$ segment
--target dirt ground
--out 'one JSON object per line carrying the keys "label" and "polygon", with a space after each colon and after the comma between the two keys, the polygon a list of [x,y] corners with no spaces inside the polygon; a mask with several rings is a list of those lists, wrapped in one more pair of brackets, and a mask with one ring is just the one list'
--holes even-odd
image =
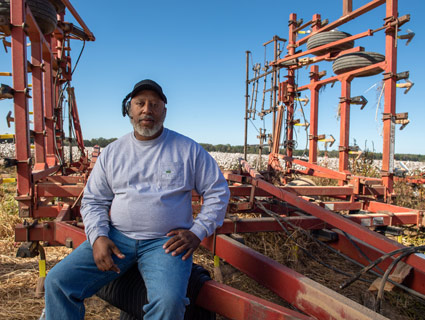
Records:
{"label": "dirt ground", "polygon": [[[18,246],[14,241],[13,225],[22,221],[17,215],[16,203],[13,198],[15,185],[2,185],[0,189],[0,319],[10,319],[23,320],[38,319],[44,306],[44,298],[36,298],[34,294],[38,278],[38,258],[28,258],[24,259],[15,257]],[[264,233],[244,235],[245,243],[256,250],[361,304],[370,305],[371,296],[368,292],[369,283],[357,282],[343,290],[338,289],[339,285],[347,279],[347,277],[331,271],[308,257],[300,250],[295,249],[294,240],[300,245],[306,248],[315,256],[341,270],[351,274],[356,272],[360,269],[344,260],[334,253],[329,252],[313,243],[301,232],[296,231],[290,239],[282,233]],[[385,294],[385,302],[382,313],[391,319],[425,319],[425,306],[406,294],[398,291]],[[275,294],[224,262],[222,262],[222,271],[224,278],[224,283],[254,295],[286,307],[292,307]],[[119,310],[96,297],[86,300],[86,319],[119,319]],[[47,271],[69,253],[70,249],[62,247],[46,247],[47,265]],[[213,259],[210,253],[201,248],[194,254],[194,261],[203,266],[214,276],[213,269]],[[410,234],[410,240],[423,239],[423,234]],[[367,276],[369,280],[374,280],[374,276]]]}

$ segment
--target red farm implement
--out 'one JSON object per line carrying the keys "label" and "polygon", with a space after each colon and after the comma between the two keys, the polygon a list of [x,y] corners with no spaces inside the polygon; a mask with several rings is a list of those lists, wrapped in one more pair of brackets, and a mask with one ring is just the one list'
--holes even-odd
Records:
{"label": "red farm implement", "polygon": [[[291,310],[212,280],[205,283],[197,299],[198,305],[232,319],[386,319],[382,315],[361,305],[234,240],[227,235],[260,232],[287,232],[295,229],[323,231],[331,238],[327,245],[365,267],[380,258],[377,263],[383,271],[377,276],[386,278],[401,258],[410,270],[401,287],[421,298],[425,297],[425,258],[414,248],[408,248],[374,231],[375,227],[391,227],[405,225],[423,226],[425,219],[422,211],[392,205],[394,173],[394,129],[396,124],[407,125],[407,114],[396,114],[396,83],[409,75],[397,72],[397,35],[400,27],[409,21],[410,15],[398,16],[398,0],[374,0],[353,11],[351,0],[343,0],[343,16],[334,22],[326,22],[316,13],[308,23],[297,19],[297,14],[290,14],[287,55],[280,57],[280,44],[285,40],[276,36],[268,43],[274,43],[274,59],[261,75],[261,68],[256,68],[253,79],[249,75],[249,51],[247,57],[245,146],[247,147],[248,121],[257,114],[250,100],[250,89],[254,92],[259,79],[271,75],[271,107],[258,113],[260,117],[271,116],[273,125],[270,141],[271,150],[266,171],[256,171],[245,160],[241,159],[239,170],[225,172],[232,195],[228,210],[230,217],[232,213],[260,213],[262,217],[227,219],[214,236],[203,241],[203,246],[282,298],[299,311]],[[94,36],[68,0],[55,1],[58,21],[53,30],[43,31],[29,0],[10,0],[10,22],[1,25],[4,36],[11,36],[13,88],[2,88],[2,98],[14,98],[14,116],[9,115],[9,120],[14,121],[16,157],[5,162],[17,167],[17,198],[20,216],[32,220],[15,227],[16,241],[26,243],[21,252],[43,251],[38,242],[75,248],[86,239],[79,213],[79,204],[87,178],[100,151],[96,148],[90,160],[84,147],[74,92],[71,83],[73,69],[69,53],[71,40],[94,41]],[[378,179],[351,174],[349,167],[349,154],[354,150],[349,145],[350,105],[364,103],[362,97],[351,97],[351,83],[358,76],[383,74],[384,88],[383,143],[382,170]],[[335,139],[328,139],[318,133],[319,89],[334,82],[341,82],[339,154],[338,171],[318,165],[318,142],[334,143]],[[294,126],[302,124],[294,116],[294,106],[303,91],[310,92],[309,141],[308,161],[294,157]],[[381,6],[386,8],[383,26],[374,30],[368,29],[354,36],[330,31]],[[354,41],[372,36],[379,32],[385,33],[385,55],[364,52],[363,47],[354,47]],[[297,185],[289,183],[300,174],[335,180],[336,186]],[[297,85],[296,70],[310,65],[310,82],[305,85]],[[333,62],[335,76],[328,77],[317,65],[323,61]],[[69,134],[65,139],[64,116],[64,94],[68,94]],[[72,159],[72,149],[68,160],[65,155],[66,141],[80,151],[80,159]],[[65,8],[74,16],[80,27],[65,21]],[[194,211],[198,210],[199,196],[193,192]],[[30,128],[30,96],[32,101],[34,124]],[[27,59],[27,39],[31,41],[31,60]],[[312,29],[302,39],[297,38],[306,27]],[[260,132],[260,146],[266,138],[265,132]],[[32,90],[27,82],[30,72],[32,79]],[[32,140],[34,144],[34,157],[30,154]],[[280,82],[280,77],[285,71],[285,80]]]}

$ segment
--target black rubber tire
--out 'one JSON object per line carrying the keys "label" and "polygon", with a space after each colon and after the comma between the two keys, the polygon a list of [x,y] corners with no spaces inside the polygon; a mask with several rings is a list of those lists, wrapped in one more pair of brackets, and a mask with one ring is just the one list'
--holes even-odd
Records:
{"label": "black rubber tire", "polygon": [[[139,272],[136,264],[128,270],[124,274],[101,289],[96,295],[108,302],[112,305],[122,310],[120,316],[120,320],[134,320],[143,319],[143,305],[147,303],[146,289],[142,278]],[[209,273],[201,266],[193,264],[188,286],[187,291],[187,295],[190,300],[190,304],[186,308],[184,320],[216,320],[215,313],[200,307],[195,304],[196,299],[203,285],[206,281],[211,280]]]}
{"label": "black rubber tire", "polygon": [[[385,56],[381,54],[373,52],[356,52],[352,53],[346,54],[335,59],[333,63],[333,69],[334,73],[338,75],[347,72],[375,64],[381,62],[385,60]],[[381,73],[384,70],[380,68],[376,70],[371,70],[355,76],[357,77],[362,77],[376,75]]]}
{"label": "black rubber tire", "polygon": [[57,13],[61,13],[64,12],[65,8],[66,8],[62,1],[60,0],[49,0],[50,2],[54,7]]}
{"label": "black rubber tire", "polygon": [[[307,50],[308,50],[340,40],[345,38],[351,36],[351,34],[335,30],[331,31],[323,32],[313,35],[307,41]],[[350,41],[345,43],[314,53],[314,55],[322,55],[331,52],[338,52],[344,50],[350,49],[354,47],[354,41]]]}
{"label": "black rubber tire", "polygon": [[[55,30],[57,22],[57,14],[55,9],[53,5],[47,0],[26,0],[36,21],[41,31],[45,34],[50,34]],[[4,17],[9,24],[10,22],[10,0],[0,0],[0,16]]]}

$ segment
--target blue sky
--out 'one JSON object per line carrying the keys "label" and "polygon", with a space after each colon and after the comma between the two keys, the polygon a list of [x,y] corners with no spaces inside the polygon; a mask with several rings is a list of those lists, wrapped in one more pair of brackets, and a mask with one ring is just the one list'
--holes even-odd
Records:
{"label": "blue sky", "polygon": [[[245,50],[252,51],[253,62],[264,62],[264,48],[262,44],[276,35],[287,39],[289,14],[293,12],[306,21],[310,20],[313,14],[318,13],[333,22],[342,15],[342,0],[302,1],[253,0],[183,1],[120,1],[108,2],[97,0],[71,2],[97,38],[95,42],[88,42],[73,79],[84,139],[120,137],[131,130],[128,119],[121,116],[121,101],[137,81],[149,77],[161,84],[168,98],[166,126],[190,137],[201,143],[243,145],[244,112],[245,104]],[[397,112],[409,112],[410,123],[403,131],[396,129],[396,153],[425,153],[423,127],[425,112],[422,94],[425,90],[423,79],[425,71],[422,55],[425,45],[420,20],[425,11],[425,2],[420,0],[399,1],[399,15],[411,13],[411,21],[403,26],[400,34],[404,34],[408,28],[417,34],[408,47],[403,40],[399,42],[398,72],[410,70],[410,79],[416,84],[406,96],[403,89],[397,89]],[[352,81],[352,96],[363,95],[370,101],[362,112],[358,106],[352,106],[351,111],[350,145],[356,141],[363,149],[365,142],[370,150],[373,144],[375,151],[382,151],[382,138],[379,134],[382,127],[383,100],[378,111],[378,121],[375,117],[382,75]],[[340,93],[340,85],[336,83],[333,89],[328,85],[319,97],[319,133],[331,134],[338,140],[339,134],[339,123],[336,115]],[[338,29],[352,34],[381,27],[385,16],[385,5]],[[385,53],[384,32],[355,42],[370,51]],[[0,63],[1,71],[11,71],[9,54],[3,52]],[[1,101],[0,118],[4,119],[8,111],[13,109],[11,101]],[[72,44],[74,63],[83,43],[74,40]],[[304,148],[306,134],[302,129],[296,131],[299,138],[298,148]],[[308,70],[301,69],[299,73],[299,86],[307,83]],[[255,128],[251,124],[249,143],[257,143]],[[328,76],[332,75],[331,63],[322,63],[319,67],[328,71]],[[0,133],[11,132],[4,121],[0,121]],[[354,0],[353,5],[355,9],[368,2],[367,0]],[[271,60],[272,47],[267,50],[266,60]],[[308,117],[311,108],[308,104],[304,110]],[[4,77],[2,83],[11,84],[11,80]],[[262,122],[256,121],[255,125],[261,128]],[[73,21],[71,15],[67,14],[67,19]],[[338,141],[332,147],[337,148]]]}

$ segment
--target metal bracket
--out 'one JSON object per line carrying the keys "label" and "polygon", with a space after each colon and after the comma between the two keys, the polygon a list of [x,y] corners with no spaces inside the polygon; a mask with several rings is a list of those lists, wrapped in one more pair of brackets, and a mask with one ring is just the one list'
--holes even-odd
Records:
{"label": "metal bracket", "polygon": [[425,218],[424,211],[419,211],[418,213],[417,226],[420,227],[421,227],[425,225]]}
{"label": "metal bracket", "polygon": [[356,152],[359,151],[359,146],[347,146],[349,147],[343,146],[339,146],[338,149],[340,152],[343,151],[352,151]]}
{"label": "metal bracket", "polygon": [[408,79],[410,74],[409,71],[405,71],[403,72],[397,73],[396,76],[396,81],[403,80],[404,80]]}
{"label": "metal bracket", "polygon": [[1,84],[0,87],[0,100],[3,99],[11,99],[15,96],[14,95],[15,90],[9,86],[5,84]]}
{"label": "metal bracket", "polygon": [[[279,64],[279,66],[288,67],[293,66],[297,66],[298,64],[298,60],[296,57],[295,59],[291,59],[283,62]],[[289,48],[292,45],[288,45]],[[293,44],[292,46],[294,47]]]}
{"label": "metal bracket", "polygon": [[392,120],[394,116],[392,113],[383,113],[382,121],[383,119],[383,121],[388,120]]}
{"label": "metal bracket", "polygon": [[358,96],[351,98],[350,104],[359,105],[361,105],[361,108],[360,108],[362,111],[368,102],[368,100],[363,96]]}
{"label": "metal bracket", "polygon": [[329,24],[329,20],[327,17],[326,19],[322,20],[321,25],[321,27],[323,27]]}
{"label": "metal bracket", "polygon": [[16,255],[16,257],[21,258],[31,258],[35,257],[39,254],[38,247],[39,249],[39,245],[38,241],[34,241],[32,242],[24,242],[18,249]]}
{"label": "metal bracket", "polygon": [[4,166],[5,168],[14,167],[12,166],[17,166],[18,162],[16,159],[12,158],[2,158],[4,159],[0,160],[0,165]]}
{"label": "metal bracket", "polygon": [[381,170],[381,177],[388,177],[393,175],[393,174],[387,171],[383,170]]}
{"label": "metal bracket", "polygon": [[399,113],[392,115],[394,114],[388,113],[384,113],[382,119],[383,121],[388,120],[394,121],[397,124],[401,124],[400,130],[403,130],[410,122],[410,120],[408,118],[408,112],[404,112],[406,113]]}
{"label": "metal bracket", "polygon": [[16,25],[10,24],[11,29],[12,28],[16,27],[19,28],[23,28],[24,32],[25,31],[29,28],[29,25],[27,23],[23,22],[21,25]]}

